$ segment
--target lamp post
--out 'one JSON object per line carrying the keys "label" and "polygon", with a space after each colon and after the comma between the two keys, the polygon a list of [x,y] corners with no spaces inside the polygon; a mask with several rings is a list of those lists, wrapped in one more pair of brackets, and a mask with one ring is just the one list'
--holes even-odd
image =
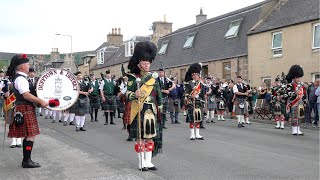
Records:
{"label": "lamp post", "polygon": [[71,53],[70,58],[71,58],[69,62],[69,66],[71,69],[71,61],[73,60],[72,57],[72,35],[68,35],[64,34],[56,33],[56,35],[61,36],[65,36],[70,37],[71,41]]}

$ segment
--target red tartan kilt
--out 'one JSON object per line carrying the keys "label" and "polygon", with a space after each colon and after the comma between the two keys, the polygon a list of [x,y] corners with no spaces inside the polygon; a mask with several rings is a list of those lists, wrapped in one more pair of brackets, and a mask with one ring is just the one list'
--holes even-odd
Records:
{"label": "red tartan kilt", "polygon": [[130,101],[128,101],[125,106],[125,110],[123,114],[123,123],[126,124],[130,124],[130,120],[131,106],[132,102]]}
{"label": "red tartan kilt", "polygon": [[32,105],[16,105],[16,111],[18,111],[22,113],[23,114],[24,122],[21,126],[17,127],[14,122],[9,126],[9,130],[8,137],[11,138],[15,137],[16,138],[21,138],[30,136],[34,136],[40,134],[40,133],[37,120],[35,111],[35,107]]}

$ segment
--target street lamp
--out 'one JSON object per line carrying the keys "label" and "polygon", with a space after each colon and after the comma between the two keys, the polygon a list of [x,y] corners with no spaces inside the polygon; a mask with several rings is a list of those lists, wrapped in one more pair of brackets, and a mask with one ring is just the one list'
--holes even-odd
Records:
{"label": "street lamp", "polygon": [[56,33],[56,35],[65,36],[70,37],[71,41],[71,55],[70,56],[71,60],[69,61],[70,65],[69,63],[69,68],[71,68],[71,61],[73,60],[72,57],[72,35],[68,35]]}

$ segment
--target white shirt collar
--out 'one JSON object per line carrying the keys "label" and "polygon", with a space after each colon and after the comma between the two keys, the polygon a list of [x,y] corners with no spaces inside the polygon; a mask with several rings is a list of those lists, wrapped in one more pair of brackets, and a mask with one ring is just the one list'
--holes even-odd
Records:
{"label": "white shirt collar", "polygon": [[27,77],[29,76],[25,73],[20,71],[17,71],[17,74],[23,75],[23,76]]}

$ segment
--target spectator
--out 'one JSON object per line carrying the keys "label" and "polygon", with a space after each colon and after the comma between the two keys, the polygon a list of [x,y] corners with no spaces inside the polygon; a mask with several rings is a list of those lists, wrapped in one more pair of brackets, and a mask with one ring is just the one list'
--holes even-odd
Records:
{"label": "spectator", "polygon": [[318,79],[316,80],[317,86],[317,90],[316,88],[315,94],[317,98],[316,105],[317,103],[317,109],[318,115],[316,121],[315,121],[316,123],[313,124],[316,124],[317,123],[317,124],[319,128],[319,119],[320,115],[319,117],[320,107],[320,79]]}

